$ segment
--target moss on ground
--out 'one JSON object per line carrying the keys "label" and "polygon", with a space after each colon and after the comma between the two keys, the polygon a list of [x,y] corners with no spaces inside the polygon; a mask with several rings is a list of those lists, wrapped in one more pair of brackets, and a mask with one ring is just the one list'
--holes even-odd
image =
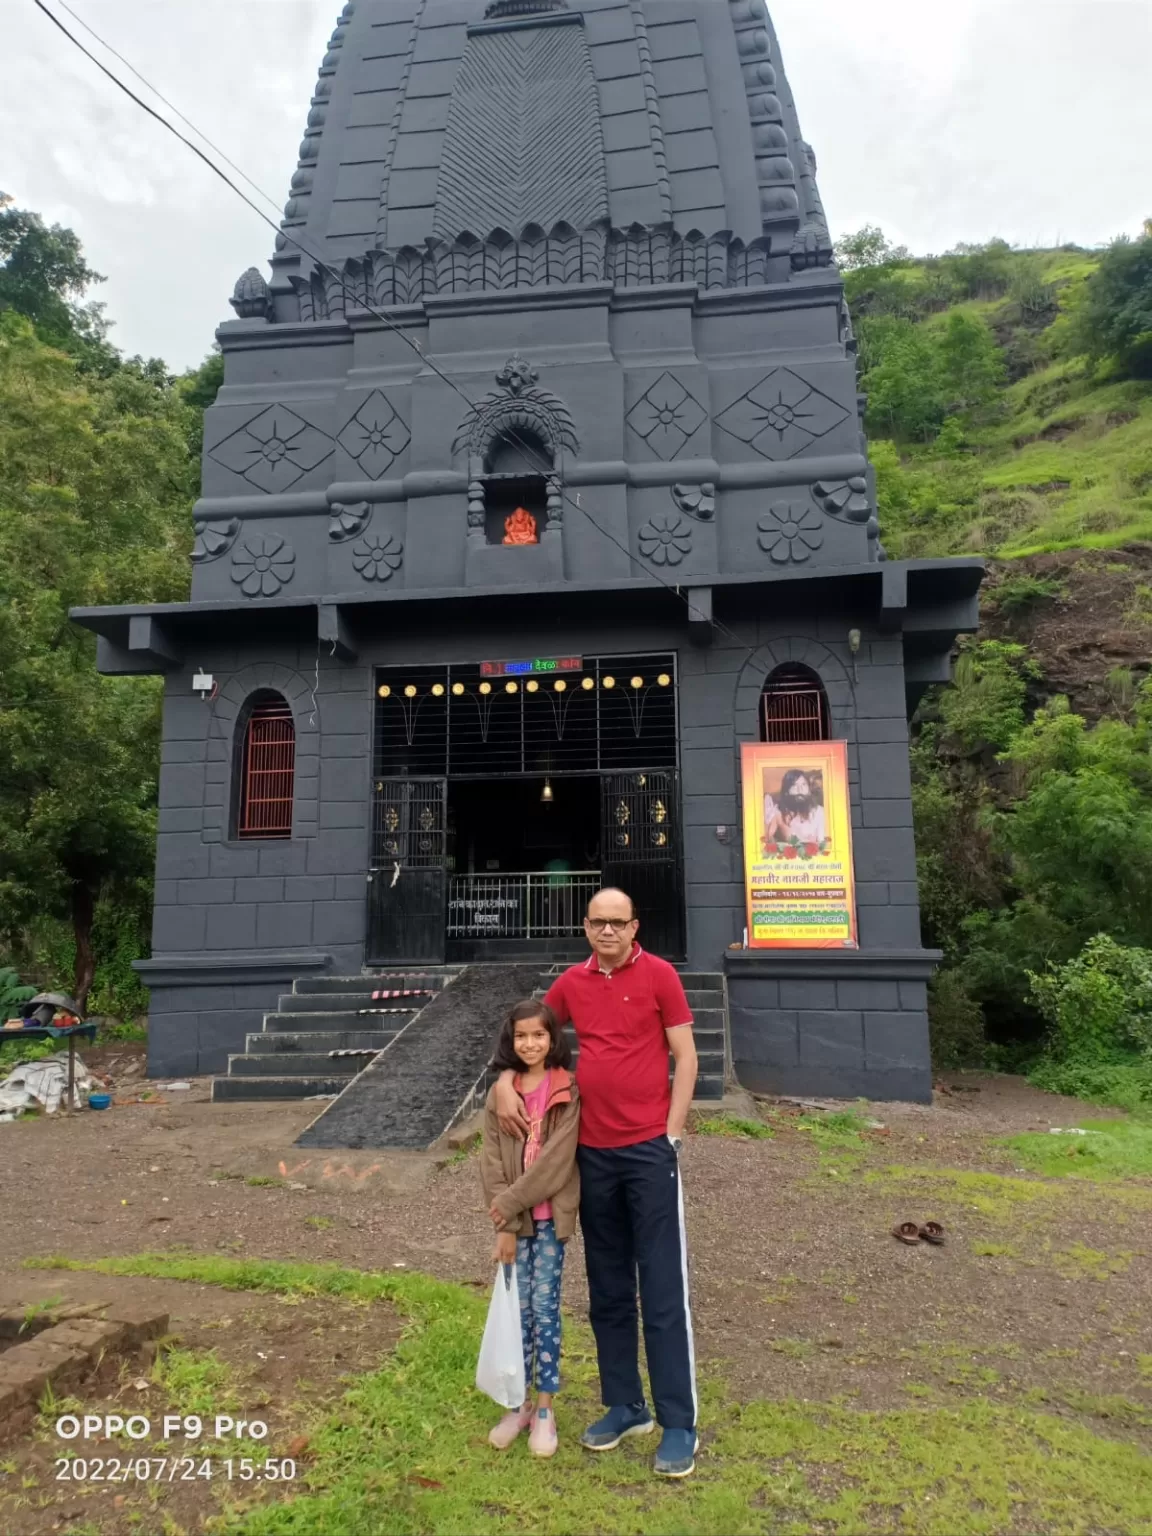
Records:
{"label": "moss on ground", "polygon": [[706,1440],[696,1477],[684,1485],[660,1484],[647,1469],[650,1446],[632,1442],[611,1456],[590,1458],[576,1446],[572,1429],[595,1410],[594,1362],[586,1329],[570,1325],[561,1451],[552,1462],[532,1462],[522,1445],[499,1457],[484,1442],[494,1411],[470,1387],[486,1300],[469,1290],[414,1274],[382,1275],[323,1266],[232,1260],[218,1257],[145,1255],[104,1261],[44,1260],[41,1266],[176,1279],[290,1296],[327,1295],[366,1302],[385,1298],[406,1316],[409,1324],[390,1364],[357,1380],[337,1410],[312,1437],[305,1479],[288,1495],[221,1515],[216,1530],[234,1536],[444,1536],[478,1530],[568,1536],[583,1532],[684,1536],[773,1532],[865,1533],[897,1530],[931,1536],[1004,1536],[1032,1531],[1152,1533],[1152,1458],[1140,1448],[1034,1408],[974,1401],[951,1407],[929,1402],[890,1411],[864,1412],[836,1403],[733,1403],[717,1379],[704,1382],[701,1419]]}

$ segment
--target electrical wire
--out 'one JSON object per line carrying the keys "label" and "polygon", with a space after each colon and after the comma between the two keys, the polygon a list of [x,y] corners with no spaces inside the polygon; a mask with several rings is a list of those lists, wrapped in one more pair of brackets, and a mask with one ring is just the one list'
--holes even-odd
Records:
{"label": "electrical wire", "polygon": [[[436,376],[464,400],[471,410],[476,406],[461,386],[438,366],[402,328],[349,287],[338,273],[290,231],[279,226],[239,188],[209,156],[131,89],[78,39],[42,0],[32,2],[72,44],[100,70],[118,89],[188,148],[271,229],[303,253],[357,305],[396,334]],[[151,83],[86,23],[80,22],[92,37],[129,68],[140,81],[183,120],[207,144],[212,142],[159,92]],[[596,519],[561,483],[561,498],[586,518],[593,528],[632,561],[632,551]],[[542,473],[554,473],[554,466],[545,462],[532,445],[510,428],[505,435],[534,460]],[[679,585],[666,580],[653,570],[644,574],[683,603],[690,616],[693,611],[691,601],[680,591]],[[746,661],[757,651],[714,616],[710,623],[744,652]],[[269,203],[276,206],[272,198],[212,145],[213,149]],[[62,8],[75,15],[63,0],[58,0]]]}
{"label": "electrical wire", "polygon": [[193,122],[168,98],[155,86],[122,54],[95,30],[64,0],[56,0],[57,4],[103,48],[115,58],[161,102],[194,133],[227,165],[280,215],[281,209],[277,201],[262,188]]}

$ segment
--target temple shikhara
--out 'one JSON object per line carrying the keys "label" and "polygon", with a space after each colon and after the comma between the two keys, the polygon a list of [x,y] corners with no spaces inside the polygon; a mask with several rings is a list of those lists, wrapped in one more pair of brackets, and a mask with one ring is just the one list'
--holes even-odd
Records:
{"label": "temple shikhara", "polygon": [[[927,684],[947,680],[955,637],[976,627],[979,561],[887,559],[863,431],[853,336],[816,175],[763,0],[354,0],[341,13],[323,57],[270,266],[242,274],[219,332],[225,383],[207,415],[188,602],[79,611],[106,674],[163,674],[165,702],[152,956],[138,966],[151,991],[151,1071],[219,1074],[218,1095],[334,1092],[366,1063],[395,1009],[393,1032],[462,967],[552,966],[588,952],[580,923],[591,891],[618,884],[636,899],[642,943],[681,965],[700,1011],[703,1092],[719,1092],[725,1072],[755,1091],[927,1100],[931,1091],[925,990],[936,958],[920,942],[906,722]],[[791,941],[758,946],[756,904],[786,914],[791,868],[808,873],[851,842],[850,924],[840,945]],[[748,895],[745,826],[752,806],[763,819],[755,846],[786,883]],[[743,744],[788,744],[779,775],[741,786]],[[487,1045],[460,1037],[461,1073],[482,1074]],[[828,777],[842,760],[847,783],[840,816]]]}

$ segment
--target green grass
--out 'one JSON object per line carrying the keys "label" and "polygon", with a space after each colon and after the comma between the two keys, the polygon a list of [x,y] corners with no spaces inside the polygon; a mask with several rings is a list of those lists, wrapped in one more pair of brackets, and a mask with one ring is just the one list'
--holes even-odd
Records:
{"label": "green grass", "polygon": [[484,1437],[496,1411],[470,1387],[487,1298],[416,1274],[374,1274],[323,1266],[230,1260],[214,1256],[143,1255],[103,1261],[43,1260],[42,1266],[178,1279],[273,1294],[388,1301],[404,1315],[407,1326],[390,1364],[358,1379],[334,1414],[313,1434],[303,1477],[287,1499],[223,1514],[217,1529],[228,1536],[464,1536],[477,1531],[545,1536],[738,1536],[760,1532],[802,1536],[816,1530],[838,1536],[899,1530],[917,1536],[976,1536],[1042,1530],[1049,1536],[1090,1531],[1152,1532],[1152,1458],[1137,1447],[1042,1412],[975,1402],[864,1413],[838,1404],[733,1402],[714,1379],[702,1388],[703,1447],[696,1477],[683,1485],[660,1484],[648,1473],[649,1444],[630,1442],[610,1456],[590,1457],[576,1446],[573,1429],[595,1413],[594,1366],[586,1330],[569,1326],[566,1388],[561,1400],[562,1449],[552,1462],[534,1463],[521,1445],[502,1457],[488,1450]]}
{"label": "green grass", "polygon": [[712,1116],[699,1116],[694,1120],[692,1128],[694,1133],[709,1136],[721,1136],[745,1139],[771,1139],[776,1134],[771,1127],[763,1122],[726,1114],[719,1114]]}
{"label": "green grass", "polygon": [[1090,1133],[1083,1136],[1030,1133],[997,1140],[993,1144],[1009,1147],[1021,1165],[1051,1177],[1077,1177],[1100,1180],[1112,1180],[1152,1176],[1152,1123],[1123,1120],[1086,1120],[1077,1127]]}
{"label": "green grass", "polygon": [[854,1109],[826,1113],[812,1112],[801,1115],[796,1122],[796,1129],[810,1136],[814,1143],[822,1148],[845,1147],[854,1147],[863,1145],[863,1134],[867,1128],[867,1122],[863,1112]]}
{"label": "green grass", "polygon": [[207,1419],[219,1413],[227,1413],[242,1406],[235,1374],[214,1350],[203,1351],[174,1347],[160,1352],[153,1366],[152,1378],[168,1395],[180,1414],[198,1415]]}

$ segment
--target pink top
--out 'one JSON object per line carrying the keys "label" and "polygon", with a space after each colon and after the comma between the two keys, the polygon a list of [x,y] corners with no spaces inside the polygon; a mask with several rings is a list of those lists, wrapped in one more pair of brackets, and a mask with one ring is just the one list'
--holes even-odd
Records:
{"label": "pink top", "polygon": [[[536,1160],[541,1150],[543,1123],[547,1108],[550,1089],[550,1073],[546,1073],[539,1085],[533,1091],[525,1091],[523,1095],[529,1123],[529,1132],[524,1151],[524,1170],[528,1170]],[[539,1221],[551,1219],[553,1212],[550,1200],[544,1200],[532,1208],[532,1219]]]}

